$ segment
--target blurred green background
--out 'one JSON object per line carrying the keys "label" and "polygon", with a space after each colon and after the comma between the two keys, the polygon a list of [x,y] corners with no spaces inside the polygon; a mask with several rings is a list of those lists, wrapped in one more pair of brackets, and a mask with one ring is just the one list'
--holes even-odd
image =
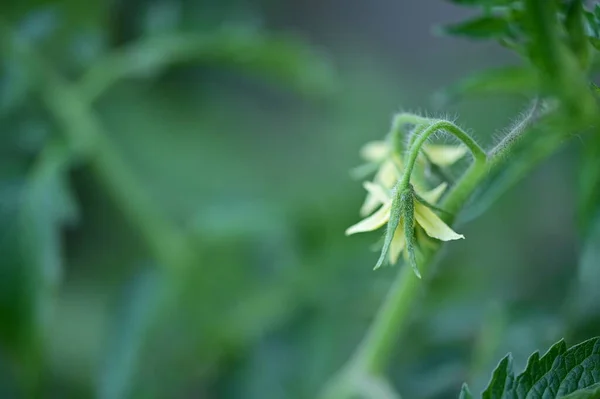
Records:
{"label": "blurred green background", "polygon": [[[0,7],[0,327],[0,398],[314,398],[322,384],[344,363],[359,342],[398,269],[371,270],[378,254],[369,250],[378,234],[344,237],[344,228],[356,222],[364,192],[348,171],[359,163],[358,150],[364,142],[384,137],[393,113],[402,110],[454,117],[484,143],[493,144],[528,101],[512,97],[470,100],[440,110],[432,99],[438,89],[485,67],[519,62],[499,46],[434,36],[432,27],[461,20],[470,13],[441,0],[411,1],[135,0],[4,1]],[[587,245],[580,240],[576,221],[577,161],[582,142],[577,139],[473,221],[465,214],[456,228],[468,238],[448,246],[433,276],[429,276],[406,336],[400,336],[389,375],[404,398],[455,398],[463,380],[478,392],[499,358],[511,350],[520,369],[530,354],[565,336],[570,344],[600,333],[598,274],[578,280],[581,252],[589,265],[597,264],[599,239]]]}

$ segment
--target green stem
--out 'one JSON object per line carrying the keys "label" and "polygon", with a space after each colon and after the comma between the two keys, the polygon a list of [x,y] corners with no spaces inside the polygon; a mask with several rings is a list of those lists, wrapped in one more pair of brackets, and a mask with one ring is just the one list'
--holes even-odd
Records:
{"label": "green stem", "polygon": [[[414,126],[424,125],[429,122],[429,119],[420,116],[415,114],[409,113],[399,113],[394,116],[389,134],[390,134],[392,143],[392,147],[396,153],[401,154],[404,152],[404,142],[403,129],[405,125],[416,125]],[[409,144],[409,149],[412,145],[414,134],[411,138],[411,142]]]}
{"label": "green stem", "polygon": [[90,164],[98,179],[105,187],[131,224],[137,228],[155,258],[162,267],[178,268],[188,261],[189,251],[185,235],[170,221],[152,201],[113,144],[92,111],[89,104],[80,96],[80,92],[58,75],[32,47],[21,41],[13,40],[11,31],[0,21],[0,36],[4,39],[2,43],[8,52],[22,59],[23,63],[31,69],[33,75],[37,77],[42,99],[66,137],[69,145],[76,155],[84,157]]}
{"label": "green stem", "polygon": [[[324,398],[346,399],[352,395],[355,380],[361,376],[380,376],[386,368],[395,345],[408,323],[410,312],[422,288],[422,282],[409,267],[402,267],[396,278],[366,335],[342,372],[334,379],[324,392]],[[466,134],[449,122],[441,121],[433,123],[419,136],[412,147],[403,181],[408,175],[407,185],[410,178],[410,174],[420,148],[430,135],[442,128],[450,131],[472,150],[474,161],[439,206],[451,213],[445,217],[446,223],[452,223],[457,212],[461,209],[477,187],[490,172],[492,173],[504,165],[508,155],[522,139],[526,135],[536,129],[525,129],[532,120],[531,113],[525,122],[518,124],[499,145],[491,151],[489,156]],[[420,263],[421,270],[426,276],[432,264],[432,261],[437,254],[441,244],[423,252],[423,257]],[[531,164],[540,162],[553,152],[549,151],[542,157],[536,157]]]}
{"label": "green stem", "polygon": [[400,182],[399,189],[408,187],[410,180],[413,168],[422,146],[427,141],[430,136],[440,130],[445,130],[456,137],[466,145],[472,153],[474,160],[474,165],[481,165],[486,164],[487,156],[484,150],[466,133],[456,125],[446,120],[439,120],[431,123],[415,140],[410,149],[408,157],[406,161],[405,170]]}

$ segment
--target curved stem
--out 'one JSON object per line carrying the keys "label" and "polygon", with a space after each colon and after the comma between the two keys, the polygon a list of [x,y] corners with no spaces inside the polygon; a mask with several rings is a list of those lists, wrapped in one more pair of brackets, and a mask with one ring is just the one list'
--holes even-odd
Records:
{"label": "curved stem", "polygon": [[[366,335],[346,366],[325,392],[324,398],[346,399],[352,395],[353,381],[363,375],[380,376],[387,366],[399,337],[408,324],[410,311],[414,305],[422,286],[420,281],[409,267],[402,267],[396,278]],[[501,142],[500,146],[490,152],[489,156],[461,130],[449,122],[439,121],[432,124],[416,139],[410,153],[404,177],[410,179],[410,172],[422,145],[431,134],[440,129],[445,129],[451,132],[472,150],[474,161],[441,203],[440,206],[451,213],[444,216],[445,221],[450,224],[456,215],[488,173],[492,173],[504,165],[507,156],[521,140],[523,136],[535,130],[525,128],[532,119],[526,117],[526,123],[519,124],[509,135],[513,138]],[[424,250],[420,269],[426,276],[441,245],[437,245],[428,250]],[[531,161],[531,165],[539,163],[553,152],[549,151]],[[554,151],[558,146],[553,146]]]}
{"label": "curved stem", "polygon": [[440,130],[445,130],[447,131],[461,141],[468,147],[472,154],[474,159],[474,165],[481,165],[486,164],[487,156],[484,150],[466,133],[456,125],[446,120],[440,120],[432,123],[420,134],[416,138],[409,151],[409,155],[406,161],[405,170],[399,185],[400,188],[404,188],[408,186],[414,165],[418,156],[422,146],[431,135]]}
{"label": "curved stem", "polygon": [[[404,146],[403,127],[410,124],[415,125],[424,125],[430,120],[415,114],[402,112],[397,114],[393,118],[392,125],[389,134],[391,135],[392,147],[397,154],[402,154],[404,151]],[[409,144],[409,149],[412,145],[412,139],[413,135]]]}

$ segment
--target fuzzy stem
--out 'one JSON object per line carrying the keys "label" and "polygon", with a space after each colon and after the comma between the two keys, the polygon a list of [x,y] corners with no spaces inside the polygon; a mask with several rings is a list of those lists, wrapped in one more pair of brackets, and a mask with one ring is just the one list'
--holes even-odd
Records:
{"label": "fuzzy stem", "polygon": [[403,127],[410,124],[415,125],[423,125],[430,121],[429,119],[410,113],[399,113],[394,116],[389,135],[390,133],[392,144],[392,148],[396,153],[401,154],[404,152],[404,146]]}
{"label": "fuzzy stem", "polygon": [[456,137],[466,145],[472,153],[474,160],[474,165],[482,165],[486,163],[487,156],[485,152],[476,142],[476,141],[456,125],[446,120],[439,120],[433,122],[418,135],[410,148],[408,157],[406,161],[405,170],[403,175],[399,184],[399,190],[408,187],[413,168],[422,146],[430,136],[440,130],[445,130]]}
{"label": "fuzzy stem", "polygon": [[[333,379],[322,397],[328,399],[346,399],[352,396],[356,379],[362,376],[381,376],[388,364],[396,343],[408,324],[410,312],[415,303],[422,288],[422,282],[409,267],[402,267],[369,329],[361,343],[345,367],[337,377]],[[532,120],[533,110],[525,122],[520,124],[488,155],[466,134],[449,122],[441,121],[433,123],[419,136],[412,147],[403,179],[409,184],[411,171],[421,146],[431,134],[440,129],[445,129],[450,131],[472,150],[474,161],[439,206],[451,212],[443,218],[451,225],[457,212],[461,209],[477,187],[489,173],[493,173],[503,166],[508,157],[524,136],[535,129],[526,129]],[[421,271],[426,276],[441,246],[440,244],[422,252]],[[532,161],[531,165],[539,163],[554,151],[549,151],[542,157],[538,157]]]}

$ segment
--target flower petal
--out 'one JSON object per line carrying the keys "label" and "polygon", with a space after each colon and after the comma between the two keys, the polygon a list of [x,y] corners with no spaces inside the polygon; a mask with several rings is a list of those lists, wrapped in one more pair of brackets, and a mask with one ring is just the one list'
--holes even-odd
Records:
{"label": "flower petal", "polygon": [[374,197],[381,203],[386,203],[391,201],[391,196],[381,185],[370,182],[363,182],[363,187]]}
{"label": "flower petal", "polygon": [[401,224],[395,231],[394,236],[390,245],[389,255],[390,263],[393,265],[397,263],[400,254],[404,248],[405,244],[404,228]]}
{"label": "flower petal", "polygon": [[465,146],[456,146],[428,144],[424,146],[424,151],[427,155],[433,164],[444,167],[454,164],[456,162],[466,154],[468,150]]}
{"label": "flower petal", "polygon": [[368,161],[375,162],[379,162],[384,160],[388,156],[390,149],[389,144],[385,141],[373,141],[365,144],[360,150],[360,156],[364,159]]}
{"label": "flower petal", "polygon": [[374,211],[380,204],[384,204],[392,200],[391,198],[384,188],[379,185],[372,182],[364,182],[363,186],[368,192],[365,200],[360,210],[360,215],[364,217],[368,215]]}
{"label": "flower petal", "polygon": [[391,202],[385,204],[376,212],[372,215],[367,218],[362,220],[356,224],[348,228],[345,233],[347,235],[363,232],[372,231],[377,229],[387,223],[390,217],[391,206]]}
{"label": "flower petal", "polygon": [[398,171],[397,167],[393,160],[390,159],[383,162],[376,175],[375,176],[374,180],[380,183],[386,188],[391,189],[396,183],[400,179],[400,175]]}
{"label": "flower petal", "polygon": [[422,194],[418,194],[424,199],[431,204],[436,204],[439,199],[447,187],[447,183],[443,182],[435,188],[429,191]]}
{"label": "flower petal", "polygon": [[424,205],[418,202],[415,202],[415,217],[418,224],[422,227],[429,236],[443,241],[447,241],[460,239],[464,239],[464,236],[456,233],[447,225],[430,209]]}
{"label": "flower petal", "polygon": [[369,193],[368,193],[361,207],[359,212],[360,216],[365,217],[371,214],[381,203],[375,196]]}

